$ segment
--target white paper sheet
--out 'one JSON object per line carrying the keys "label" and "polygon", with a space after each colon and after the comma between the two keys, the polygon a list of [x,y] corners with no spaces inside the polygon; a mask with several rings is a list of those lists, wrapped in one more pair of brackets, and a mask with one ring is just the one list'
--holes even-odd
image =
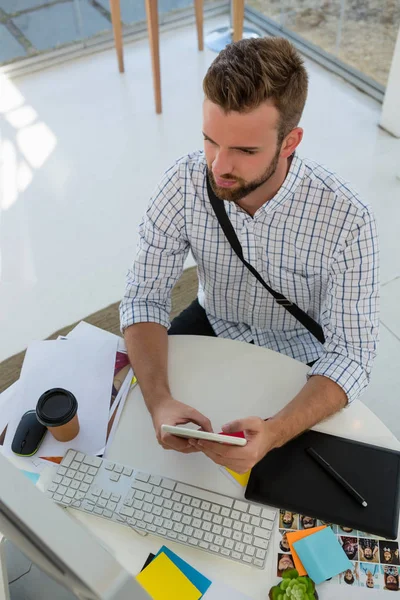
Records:
{"label": "white paper sheet", "polygon": [[0,434],[2,433],[15,413],[15,406],[18,401],[18,397],[17,394],[19,382],[17,381],[0,394]]}
{"label": "white paper sheet", "polygon": [[4,454],[12,454],[11,443],[21,416],[28,410],[34,409],[41,394],[50,388],[60,387],[70,390],[78,399],[78,416],[80,424],[80,431],[77,437],[69,442],[59,442],[48,432],[36,456],[63,456],[69,447],[95,455],[105,444],[111,391],[118,340],[111,338],[99,342],[92,339],[75,339],[33,342],[28,348],[20,376],[15,414],[8,427],[4,447]]}
{"label": "white paper sheet", "polygon": [[126,353],[126,348],[125,343],[123,338],[112,333],[92,325],[82,320],[72,331],[67,334],[68,339],[91,339],[96,342],[100,342],[104,340],[111,339],[118,341],[118,351]]}

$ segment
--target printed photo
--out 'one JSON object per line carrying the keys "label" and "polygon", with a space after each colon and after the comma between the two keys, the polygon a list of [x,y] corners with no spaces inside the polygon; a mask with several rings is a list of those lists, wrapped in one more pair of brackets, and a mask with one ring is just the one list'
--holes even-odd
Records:
{"label": "printed photo", "polygon": [[285,554],[279,553],[278,555],[277,568],[277,575],[278,577],[282,577],[282,573],[287,570],[289,569],[293,569],[295,568],[292,556],[291,554]]}
{"label": "printed photo", "polygon": [[399,547],[397,542],[384,540],[379,542],[380,556],[380,562],[385,565],[387,564],[394,565],[400,565],[399,556]]}
{"label": "printed photo", "polygon": [[339,534],[343,534],[355,536],[358,535],[358,531],[350,527],[338,525],[337,528],[337,533]]}
{"label": "printed photo", "polygon": [[351,560],[358,560],[358,538],[354,537],[340,536],[339,540],[347,556]]}
{"label": "printed photo", "polygon": [[381,571],[383,578],[383,589],[391,591],[399,591],[399,571],[398,567],[386,565],[380,565]]}
{"label": "printed photo", "polygon": [[339,580],[340,584],[343,584],[351,586],[359,586],[359,565],[357,561],[356,563],[352,563],[352,569],[349,569],[339,575]]}
{"label": "printed photo", "polygon": [[303,515],[299,515],[299,521],[300,529],[306,530],[317,526],[317,519],[315,518]]}
{"label": "printed photo", "polygon": [[378,590],[382,588],[382,578],[381,569],[380,565],[376,564],[365,563],[361,562],[359,571],[360,579],[360,586],[365,587],[369,589],[373,589]]}
{"label": "printed photo", "polygon": [[280,520],[279,527],[283,529],[292,529],[297,530],[299,526],[298,523],[298,514],[293,512],[282,510],[280,510]]}
{"label": "printed photo", "polygon": [[325,525],[331,527],[332,531],[335,533],[337,533],[338,529],[338,526],[335,524],[329,523],[331,522],[326,522],[321,520],[317,520],[317,526]]}
{"label": "printed photo", "polygon": [[287,531],[285,530],[279,530],[280,537],[279,538],[279,547],[282,552],[289,553],[290,549],[289,544],[287,538]]}
{"label": "printed photo", "polygon": [[378,540],[373,539],[369,538],[359,538],[359,560],[362,561],[374,563],[379,563],[379,547]]}

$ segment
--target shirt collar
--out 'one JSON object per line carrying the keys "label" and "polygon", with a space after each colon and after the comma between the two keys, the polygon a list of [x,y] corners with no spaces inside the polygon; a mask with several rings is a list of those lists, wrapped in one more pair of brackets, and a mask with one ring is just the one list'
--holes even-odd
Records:
{"label": "shirt collar", "polygon": [[290,168],[284,181],[276,195],[264,204],[260,209],[269,212],[274,210],[294,194],[297,188],[301,183],[303,179],[305,171],[305,167],[303,162],[295,152],[292,160]]}

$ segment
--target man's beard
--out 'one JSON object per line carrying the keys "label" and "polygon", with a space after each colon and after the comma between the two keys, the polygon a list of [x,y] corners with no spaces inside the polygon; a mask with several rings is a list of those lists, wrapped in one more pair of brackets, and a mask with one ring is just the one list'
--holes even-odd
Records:
{"label": "man's beard", "polygon": [[214,192],[219,199],[235,202],[238,202],[260,187],[274,175],[277,169],[281,148],[279,143],[277,150],[270,164],[261,177],[251,182],[246,182],[244,179],[227,176],[223,176],[222,179],[229,181],[235,180],[239,185],[233,189],[221,187],[217,185],[211,169],[210,167],[207,168],[209,180],[212,188]]}

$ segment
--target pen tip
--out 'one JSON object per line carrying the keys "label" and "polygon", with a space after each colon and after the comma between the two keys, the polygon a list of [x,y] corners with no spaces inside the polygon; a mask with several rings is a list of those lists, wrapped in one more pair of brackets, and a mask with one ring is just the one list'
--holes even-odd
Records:
{"label": "pen tip", "polygon": [[366,501],[365,500],[362,504],[363,507],[367,507],[368,505]]}

